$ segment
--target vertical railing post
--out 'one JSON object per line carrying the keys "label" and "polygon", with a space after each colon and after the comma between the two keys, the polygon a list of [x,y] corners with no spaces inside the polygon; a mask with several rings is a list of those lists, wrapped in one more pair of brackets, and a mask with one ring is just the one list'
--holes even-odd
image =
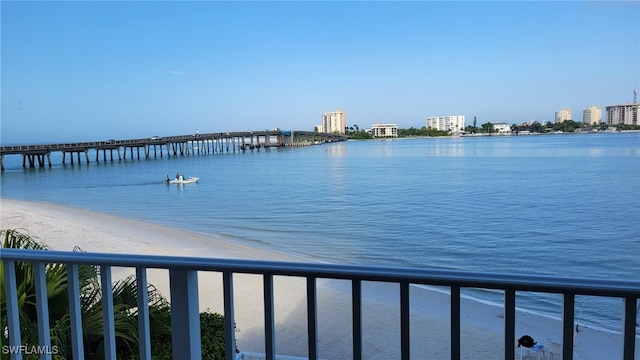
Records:
{"label": "vertical railing post", "polygon": [[20,346],[22,345],[21,340],[17,289],[15,262],[13,261],[3,261],[3,264],[7,313],[8,319],[8,328],[9,344],[11,352],[11,358],[14,360],[22,360],[22,354]]}
{"label": "vertical railing post", "polygon": [[573,360],[574,334],[575,301],[575,294],[568,292],[563,294],[562,321],[562,360]]}
{"label": "vertical railing post", "polygon": [[265,346],[266,360],[275,360],[275,340],[274,303],[273,280],[273,275],[269,274],[263,274],[264,307],[265,325]]}
{"label": "vertical railing post", "polygon": [[67,264],[68,290],[69,307],[71,328],[72,354],[74,359],[83,360],[84,358],[83,334],[81,310],[79,284],[79,265],[75,264]]}
{"label": "vertical railing post", "polygon": [[635,335],[637,323],[637,306],[638,298],[631,296],[623,298],[623,336],[623,359],[635,359]]}
{"label": "vertical railing post", "polygon": [[140,360],[151,360],[150,332],[149,313],[149,306],[147,286],[147,277],[146,268],[140,267],[136,267],[136,274],[137,301],[138,311],[138,327],[139,349]]}
{"label": "vertical railing post", "polygon": [[234,307],[233,273],[229,271],[223,272],[224,312],[224,321],[225,343],[225,356],[226,360],[234,360],[236,347],[235,340],[235,330]]}
{"label": "vertical railing post", "polygon": [[197,271],[191,270],[186,270],[170,269],[171,322],[172,340],[172,351],[174,359],[201,359],[201,343],[200,320],[198,294]]}
{"label": "vertical railing post", "polygon": [[504,358],[509,359],[514,358],[515,354],[515,314],[516,298],[514,289],[505,289],[505,295],[504,314],[505,322],[504,327],[505,335],[504,333],[505,349]]}
{"label": "vertical railing post", "polygon": [[456,285],[452,285],[450,292],[450,317],[451,355],[451,359],[461,359],[461,338],[460,340],[461,332],[461,317],[460,313],[461,305],[461,288]]}
{"label": "vertical railing post", "polygon": [[111,267],[104,265],[100,267],[102,298],[103,332],[104,330],[104,343],[105,359],[116,359],[115,329],[114,320],[114,308],[111,271]]}
{"label": "vertical railing post", "polygon": [[354,279],[352,282],[352,307],[353,347],[353,360],[362,360],[362,283],[360,279]]}
{"label": "vertical railing post", "polygon": [[307,277],[307,298],[308,342],[308,356],[309,360],[317,360],[318,356],[317,338],[317,300],[316,277]]}
{"label": "vertical railing post", "polygon": [[39,345],[45,350],[40,355],[40,359],[44,360],[48,360],[52,358],[53,350],[51,346],[50,329],[48,305],[48,300],[46,278],[46,265],[42,262],[37,262],[33,264],[34,269],[37,315]]}
{"label": "vertical railing post", "polygon": [[403,281],[400,284],[400,318],[401,336],[401,359],[406,360],[410,359],[410,289],[409,282]]}
{"label": "vertical railing post", "polygon": [[[338,267],[327,267],[324,272],[298,264],[294,272],[288,267],[266,266],[261,263],[242,263],[236,268],[233,263],[220,263],[214,260],[210,263],[194,261],[192,266],[169,260],[157,266],[170,270],[172,341],[174,358],[201,358],[200,323],[198,293],[197,268],[206,271],[222,271],[224,290],[225,338],[225,355],[228,360],[235,360],[235,336],[233,274],[230,268],[240,272],[263,274],[264,295],[266,358],[275,359],[274,274],[288,274],[306,278],[308,335],[308,359],[317,359],[319,354],[317,306],[318,298],[317,276],[340,279],[352,279],[352,293],[353,359],[360,360],[362,356],[362,281],[387,281],[399,284],[400,295],[401,359],[409,359],[411,350],[411,283],[422,283],[430,279],[428,273],[413,276],[402,272],[377,272],[365,268],[346,271]],[[33,261],[33,270],[40,351],[49,349],[51,338],[49,334],[46,273],[46,261],[59,263],[66,267],[72,354],[73,359],[84,359],[82,304],[81,271],[89,260],[102,265],[100,269],[105,343],[105,357],[115,358],[115,328],[111,265],[133,264],[136,268],[138,292],[138,316],[141,359],[150,360],[150,340],[146,268],[136,266],[143,264],[157,265],[158,261],[152,257],[123,258],[92,254],[69,257],[52,251],[52,255],[31,254],[26,250],[7,249],[2,260],[4,275],[6,303],[8,317],[5,332],[8,337],[8,349],[13,360],[23,358],[21,343],[20,308],[17,279],[22,261]],[[516,290],[561,294],[563,298],[562,309],[562,359],[569,360],[574,358],[575,336],[575,295],[619,297],[623,299],[622,330],[622,358],[633,359],[637,354],[637,346],[638,281],[604,282],[595,281],[590,286],[583,280],[566,282],[566,286],[561,288],[557,282],[523,277],[518,281],[503,282],[495,277],[479,282],[473,278],[459,275],[454,279],[443,277],[441,284],[450,284],[450,346],[452,359],[461,359],[461,286],[483,286],[504,290],[504,358],[513,358],[515,353]],[[56,354],[44,354],[39,357],[46,359]]]}

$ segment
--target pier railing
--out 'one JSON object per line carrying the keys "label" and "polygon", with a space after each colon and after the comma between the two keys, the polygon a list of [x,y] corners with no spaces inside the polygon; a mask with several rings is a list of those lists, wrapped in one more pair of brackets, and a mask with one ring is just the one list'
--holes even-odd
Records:
{"label": "pier railing", "polygon": [[116,140],[112,139],[102,141],[50,144],[28,145],[0,146],[0,170],[4,171],[4,156],[15,155],[23,155],[22,168],[52,167],[51,153],[58,152],[62,154],[62,164],[65,164],[66,153],[70,155],[71,164],[75,163],[73,155],[77,156],[78,165],[81,163],[83,154],[87,164],[91,162],[89,153],[95,156],[95,161],[99,162],[99,155],[102,150],[103,162],[107,162],[107,151],[111,162],[115,160],[112,152],[116,151],[118,162],[126,158],[129,150],[131,160],[145,158],[162,157],[165,152],[167,157],[193,154],[223,152],[251,150],[261,148],[310,145],[325,142],[338,142],[347,140],[348,136],[341,134],[322,133],[307,131],[285,131],[274,129],[273,130],[212,133],[166,136],[162,137],[154,136],[149,138]]}
{"label": "pier railing", "polygon": [[[21,343],[18,290],[16,283],[16,263],[24,262],[33,264],[36,292],[40,348],[51,348],[49,330],[45,275],[45,265],[53,263],[67,264],[73,359],[83,359],[83,325],[81,321],[78,276],[78,266],[83,265],[99,266],[103,284],[111,282],[111,267],[135,267],[139,294],[138,299],[140,359],[151,359],[148,301],[146,297],[147,281],[147,269],[168,269],[170,278],[170,297],[172,316],[172,346],[174,358],[201,358],[197,271],[222,273],[224,306],[225,350],[227,360],[235,359],[234,294],[233,274],[257,274],[263,277],[263,286],[266,359],[275,360],[274,276],[291,276],[306,278],[308,359],[318,359],[317,303],[316,280],[321,279],[338,279],[351,281],[353,352],[353,359],[361,359],[363,351],[362,324],[362,283],[367,281],[399,283],[401,348],[398,358],[410,360],[410,306],[409,289],[412,284],[445,286],[450,288],[450,339],[451,359],[461,359],[461,290],[467,288],[497,289],[504,291],[504,359],[514,359],[515,340],[516,291],[562,294],[562,359],[573,360],[573,344],[575,297],[579,295],[614,297],[623,299],[621,332],[623,340],[622,359],[635,359],[637,304],[640,297],[640,280],[581,279],[557,277],[480,273],[426,269],[242,260],[50,251],[14,249],[2,249],[1,259],[3,263],[8,322],[9,347],[19,350]],[[104,350],[106,359],[116,359],[113,300],[108,286],[103,286],[103,305]],[[11,353],[13,359],[22,359],[21,351]],[[51,358],[51,354],[43,354],[42,358]]]}

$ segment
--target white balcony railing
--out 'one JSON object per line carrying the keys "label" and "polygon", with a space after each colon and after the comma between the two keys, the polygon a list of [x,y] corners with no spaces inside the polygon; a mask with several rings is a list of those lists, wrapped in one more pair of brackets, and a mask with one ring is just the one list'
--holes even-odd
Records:
{"label": "white balcony railing", "polygon": [[[103,283],[111,283],[111,267],[135,267],[137,275],[140,355],[140,359],[151,359],[149,315],[147,293],[147,269],[167,269],[171,280],[172,344],[174,358],[200,359],[201,354],[197,272],[222,272],[224,297],[225,351],[228,360],[235,359],[234,294],[233,274],[258,274],[263,276],[265,339],[265,359],[276,359],[274,342],[275,336],[273,276],[293,276],[306,278],[306,292],[308,344],[309,359],[318,359],[316,279],[339,279],[351,281],[352,291],[353,359],[362,359],[362,281],[388,282],[400,285],[400,329],[401,349],[398,358],[410,360],[410,327],[409,287],[413,284],[445,286],[450,288],[450,317],[451,321],[450,338],[451,359],[461,359],[461,318],[460,314],[461,288],[498,289],[504,291],[504,359],[513,359],[515,352],[515,335],[516,291],[525,291],[562,294],[562,359],[573,360],[573,328],[576,295],[614,297],[623,299],[622,317],[623,359],[632,360],[635,356],[637,305],[640,294],[640,280],[583,279],[505,274],[493,274],[424,269],[240,260],[52,251],[9,249],[2,249],[8,321],[9,346],[17,348],[21,345],[21,340],[15,266],[16,262],[32,262],[35,276],[39,337],[40,347],[51,348],[49,329],[45,276],[45,264],[58,263],[67,264],[73,358],[84,359],[78,281],[78,265],[99,265]],[[113,304],[110,286],[103,286],[103,319],[105,359],[116,359]],[[13,359],[22,359],[22,353],[16,352],[11,355]],[[51,354],[42,354],[41,358],[50,360]]]}

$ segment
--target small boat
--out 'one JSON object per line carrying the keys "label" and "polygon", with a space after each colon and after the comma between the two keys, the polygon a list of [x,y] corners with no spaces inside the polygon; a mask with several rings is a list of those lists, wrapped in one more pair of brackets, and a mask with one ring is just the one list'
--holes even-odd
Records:
{"label": "small boat", "polygon": [[185,179],[183,175],[177,175],[175,179],[169,179],[169,177],[165,178],[165,183],[170,184],[185,184],[196,183],[199,181],[199,177],[190,177],[186,178]]}

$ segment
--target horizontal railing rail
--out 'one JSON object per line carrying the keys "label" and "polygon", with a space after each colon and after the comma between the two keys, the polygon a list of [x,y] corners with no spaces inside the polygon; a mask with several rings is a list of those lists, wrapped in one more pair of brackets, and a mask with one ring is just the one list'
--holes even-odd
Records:
{"label": "horizontal railing rail", "polygon": [[[430,269],[247,260],[122,254],[113,254],[12,249],[2,249],[9,328],[10,346],[20,346],[20,331],[15,270],[15,262],[33,263],[35,268],[38,319],[40,345],[50,346],[47,303],[44,271],[46,263],[67,263],[69,275],[69,298],[74,359],[82,359],[82,329],[77,279],[79,265],[100,266],[103,283],[111,283],[111,267],[123,267],[136,268],[138,294],[140,354],[141,359],[150,359],[149,321],[146,293],[146,269],[168,269],[171,281],[172,329],[174,358],[200,358],[200,344],[197,271],[222,272],[225,322],[225,345],[227,359],[234,359],[235,347],[233,292],[233,274],[256,274],[264,276],[265,356],[268,360],[275,359],[275,336],[273,276],[292,276],[306,278],[307,286],[308,359],[318,359],[316,284],[317,279],[338,279],[352,281],[353,359],[362,359],[362,281],[398,283],[400,287],[400,319],[401,359],[410,359],[409,323],[411,315],[409,309],[409,285],[424,285],[445,286],[450,288],[450,339],[451,359],[459,359],[461,354],[461,319],[460,314],[461,288],[499,289],[504,291],[504,359],[512,359],[515,352],[515,308],[516,291],[525,291],[562,294],[562,359],[573,360],[573,342],[575,299],[577,295],[613,297],[623,299],[622,317],[623,359],[634,359],[637,321],[637,304],[640,297],[640,281],[630,280],[571,278],[549,276],[483,273]],[[105,358],[115,359],[115,341],[112,306],[104,306]],[[107,291],[103,296],[108,303],[111,295]],[[11,354],[18,359],[20,354]]]}
{"label": "horizontal railing rail", "polygon": [[[179,142],[212,140],[216,140],[224,138],[243,138],[259,136],[266,137],[275,137],[284,135],[285,132],[278,130],[259,130],[255,131],[245,131],[223,132],[181,135],[174,135],[159,137],[142,138],[132,139],[115,139],[85,142],[67,143],[32,144],[0,146],[0,154],[16,154],[27,151],[39,151],[43,150],[58,151],[82,149],[91,149],[103,145],[139,146],[163,144],[173,142]],[[344,141],[348,139],[347,135],[294,130],[285,133],[293,133],[304,136],[315,136],[332,138],[338,141]]]}

